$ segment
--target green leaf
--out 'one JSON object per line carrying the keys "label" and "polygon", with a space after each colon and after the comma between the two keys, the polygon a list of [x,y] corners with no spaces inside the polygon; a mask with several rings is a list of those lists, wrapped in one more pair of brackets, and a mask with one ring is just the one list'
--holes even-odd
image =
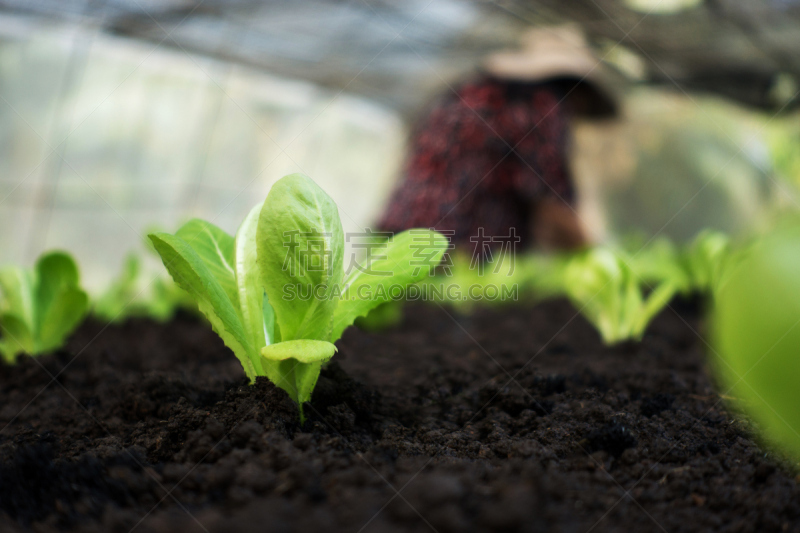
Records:
{"label": "green leaf", "polygon": [[174,315],[176,310],[180,308],[195,313],[198,311],[195,300],[187,293],[176,284],[172,278],[167,278],[163,279],[159,278],[154,280],[150,286],[150,293],[142,304],[142,309],[145,315],[157,321],[165,321],[170,319]]}
{"label": "green leaf", "polygon": [[[403,302],[399,301],[394,301],[381,304],[370,311],[366,316],[356,318],[354,325],[362,330],[373,332],[380,332],[399,324],[403,318]],[[339,339],[331,338],[334,342]]]}
{"label": "green leaf", "polygon": [[17,318],[25,322],[30,330],[33,331],[35,320],[34,302],[35,284],[35,277],[33,273],[18,267],[11,266],[0,269],[0,310],[12,312],[17,315]]}
{"label": "green leaf", "polygon": [[38,260],[35,268],[37,285],[35,293],[35,304],[37,311],[35,329],[40,330],[43,326],[47,311],[64,287],[77,287],[79,283],[79,276],[76,265],[69,255],[59,252],[53,252],[42,256]]}
{"label": "green leaf", "polygon": [[335,345],[327,341],[311,340],[292,340],[278,343],[267,346],[261,349],[261,356],[271,361],[283,361],[292,358],[301,363],[307,363],[324,362],[330,359],[337,351]]}
{"label": "green leaf", "polygon": [[298,339],[326,340],[330,338],[334,311],[338,301],[333,295],[343,277],[344,236],[337,208],[332,199],[308,177],[297,173],[283,178],[273,185],[262,208],[257,227],[257,254],[263,285],[276,315],[281,337],[284,341]]}
{"label": "green leaf", "polygon": [[66,338],[82,321],[88,308],[88,295],[80,289],[78,269],[73,259],[63,252],[50,252],[39,257],[33,272],[14,267],[5,268],[0,273],[0,288],[3,298],[0,302],[0,330],[3,334],[1,349],[5,358],[11,362],[20,351],[35,355],[61,347]]}
{"label": "green leaf", "polygon": [[797,273],[800,262],[800,222],[789,219],[781,222],[758,240],[736,251],[734,264],[729,265],[725,283],[716,290],[712,319],[713,344],[716,349],[715,366],[721,381],[740,408],[756,421],[758,429],[767,440],[791,453],[796,461],[800,456],[800,408],[800,390],[797,385],[800,378],[800,280]]}
{"label": "green leaf", "polygon": [[629,339],[640,340],[648,324],[663,307],[668,303],[675,292],[675,285],[670,282],[661,283],[645,300],[640,281],[624,260],[612,250],[599,248],[576,256],[567,265],[564,276],[564,290],[575,305],[599,331],[605,343],[612,344]]}
{"label": "green leaf", "polygon": [[54,252],[42,256],[37,262],[36,267],[37,286],[35,294],[36,306],[34,335],[35,339],[35,353],[40,353],[60,347],[68,336],[83,319],[88,308],[88,296],[79,287],[79,274],[75,262],[69,255],[59,252]]}
{"label": "green leaf", "polygon": [[626,260],[639,280],[647,283],[658,284],[662,282],[668,282],[683,292],[688,292],[692,289],[690,275],[683,261],[682,254],[671,241],[665,238],[660,238],[647,247],[638,251],[631,257]]}
{"label": "green leaf", "polygon": [[709,230],[705,230],[698,235],[685,252],[686,270],[692,284],[692,288],[702,291],[714,291],[721,277],[724,266],[730,250],[730,240],[726,234]]}
{"label": "green leaf", "polygon": [[303,404],[311,399],[311,395],[318,379],[322,364],[328,361],[336,353],[337,349],[332,343],[316,340],[290,340],[267,346],[261,349],[262,357],[270,363],[278,362],[280,371],[280,377],[275,383],[289,394],[292,399],[299,405],[301,421],[304,421]]}
{"label": "green leaf", "polygon": [[623,292],[621,264],[609,250],[595,249],[575,257],[567,264],[564,275],[565,291],[574,304],[599,331],[606,342],[613,342],[617,335],[619,316],[620,300],[627,297]]}
{"label": "green leaf", "polygon": [[89,299],[85,292],[75,287],[62,287],[54,296],[49,306],[42,310],[41,319],[36,346],[36,353],[46,352],[60,347],[66,338],[80,323],[83,319],[89,306]]}
{"label": "green leaf", "polygon": [[633,335],[638,340],[642,338],[647,326],[669,303],[678,291],[675,285],[669,282],[665,282],[656,287],[648,296],[640,310],[636,324],[633,329]]}
{"label": "green leaf", "polygon": [[107,321],[118,322],[135,313],[137,305],[137,285],[141,268],[140,261],[136,254],[131,253],[125,259],[122,270],[117,278],[113,280],[106,290],[95,300],[92,311],[94,315]]}
{"label": "green leaf", "polygon": [[22,353],[34,354],[35,350],[35,343],[32,330],[24,319],[13,313],[5,313],[0,316],[0,333],[2,333],[2,339],[0,339],[0,353],[7,362],[13,363],[17,354]]}
{"label": "green leaf", "polygon": [[[93,300],[92,313],[106,322],[118,323],[135,316],[145,316],[154,320],[163,322],[169,320],[179,307],[189,311],[198,311],[194,301],[186,292],[179,288],[169,276],[146,280],[141,279],[141,258],[135,253],[130,253],[126,257],[119,274],[99,296]],[[159,256],[148,239],[147,250]]]}
{"label": "green leaf", "polygon": [[[264,346],[270,344],[264,319],[264,291],[257,262],[256,237],[256,232],[262,204],[258,204],[250,212],[240,226],[235,237],[235,280],[238,294],[237,298],[242,319],[242,323],[245,329],[251,345],[257,350]],[[254,352],[255,356],[252,361],[255,370],[258,375],[263,374],[261,358],[258,353]]]}
{"label": "green leaf", "polygon": [[253,381],[258,374],[253,364],[255,347],[253,348],[241,320],[240,314],[226,291],[201,257],[188,243],[179,237],[163,233],[148,235],[168,271],[178,285],[197,301],[199,309],[210,322],[214,330],[239,359],[247,375]]}
{"label": "green leaf", "polygon": [[371,250],[372,258],[361,268],[355,268],[345,281],[343,290],[344,294],[334,313],[331,341],[334,342],[340,338],[344,330],[351,325],[357,317],[364,317],[373,309],[383,303],[390,301],[389,289],[394,286],[405,288],[429,276],[432,269],[438,265],[448,245],[447,238],[432,230],[409,230],[394,236],[391,242],[382,243]]}
{"label": "green leaf", "polygon": [[219,228],[208,222],[198,219],[192,219],[180,228],[174,235],[190,245],[195,252],[204,262],[208,270],[227,294],[230,301],[233,305],[238,305],[238,292],[235,279],[235,239]]}
{"label": "green leaf", "polygon": [[269,298],[265,291],[263,299],[263,317],[265,329],[265,338],[269,341],[267,345],[281,342],[281,336],[277,324],[277,319],[273,308],[269,301]]}

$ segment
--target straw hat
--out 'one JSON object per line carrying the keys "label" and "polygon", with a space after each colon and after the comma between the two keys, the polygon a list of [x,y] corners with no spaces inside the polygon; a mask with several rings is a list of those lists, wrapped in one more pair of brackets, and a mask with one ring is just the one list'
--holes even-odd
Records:
{"label": "straw hat", "polygon": [[541,82],[551,80],[572,80],[587,86],[595,93],[592,97],[601,99],[596,104],[616,109],[615,85],[612,75],[599,58],[593,52],[579,28],[573,25],[535,28],[525,33],[521,40],[521,49],[514,51],[504,51],[490,55],[486,60],[483,67],[488,74],[503,79],[524,82]]}

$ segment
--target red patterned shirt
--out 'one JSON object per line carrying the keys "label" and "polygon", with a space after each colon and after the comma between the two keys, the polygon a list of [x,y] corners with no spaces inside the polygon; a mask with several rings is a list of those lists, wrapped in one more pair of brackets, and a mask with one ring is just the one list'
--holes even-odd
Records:
{"label": "red patterned shirt", "polygon": [[513,227],[521,240],[521,248],[531,245],[530,218],[537,201],[547,197],[556,197],[572,203],[574,194],[567,166],[566,154],[568,135],[567,120],[559,89],[547,84],[530,84],[483,78],[465,84],[439,102],[419,125],[411,142],[404,180],[394,192],[379,226],[381,230],[396,232],[415,227],[454,231],[452,241],[459,247],[475,248],[470,239],[482,227],[486,236],[507,236]]}

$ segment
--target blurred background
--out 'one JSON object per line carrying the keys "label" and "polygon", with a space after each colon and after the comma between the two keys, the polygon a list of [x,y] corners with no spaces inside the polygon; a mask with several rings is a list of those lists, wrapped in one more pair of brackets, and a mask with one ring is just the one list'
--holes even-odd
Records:
{"label": "blurred background", "polygon": [[595,242],[662,235],[685,242],[706,226],[736,234],[751,231],[776,211],[800,205],[794,188],[800,181],[800,121],[796,111],[800,78],[800,0],[348,0],[2,0],[0,10],[0,261],[29,265],[44,249],[65,248],[77,256],[87,288],[97,291],[119,272],[126,252],[143,250],[143,235],[153,227],[172,231],[188,217],[200,216],[233,233],[243,217],[282,175],[300,171],[313,177],[338,203],[345,231],[359,231],[376,221],[400,173],[410,128],[434,96],[477,70],[488,53],[514,47],[529,28],[571,23],[582,30],[599,59],[614,73],[622,111],[616,119],[574,124],[570,156],[578,192],[578,210]]}

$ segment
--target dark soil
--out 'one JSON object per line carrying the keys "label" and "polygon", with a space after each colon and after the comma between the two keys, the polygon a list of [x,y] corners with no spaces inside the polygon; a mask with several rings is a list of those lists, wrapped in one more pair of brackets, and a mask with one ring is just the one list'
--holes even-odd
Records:
{"label": "dark soil", "polygon": [[749,423],[727,410],[708,372],[700,321],[667,311],[657,319],[642,344],[603,348],[596,333],[567,303],[557,302],[482,311],[465,318],[436,307],[409,307],[402,325],[380,334],[349,330],[339,344],[340,352],[321,378],[303,428],[298,426],[296,409],[283,392],[262,380],[249,387],[236,359],[202,323],[185,316],[162,326],[142,319],[106,328],[92,321],[83,326],[63,352],[0,367],[0,530],[145,532],[398,531],[528,531],[532,532],[645,531],[800,531],[800,493],[794,471],[755,443]]}

